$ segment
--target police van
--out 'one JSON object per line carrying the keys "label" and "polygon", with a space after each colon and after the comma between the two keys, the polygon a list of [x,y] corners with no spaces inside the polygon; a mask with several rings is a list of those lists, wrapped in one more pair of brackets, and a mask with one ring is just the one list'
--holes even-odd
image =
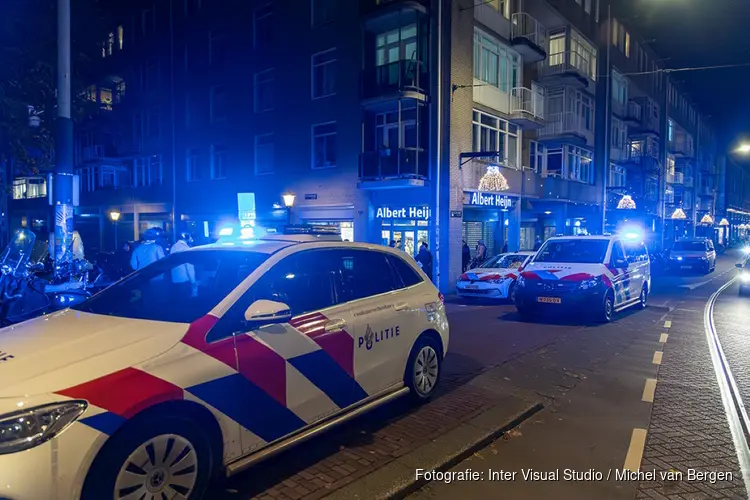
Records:
{"label": "police van", "polygon": [[[448,348],[449,330],[442,296],[413,261],[390,247],[342,242],[340,236],[289,231],[256,239],[238,239],[176,253],[143,268],[75,307],[0,330],[0,498],[13,500],[78,499],[202,498],[212,477],[237,474],[265,458],[398,397],[408,395],[419,402],[431,398],[439,381],[443,359]],[[174,271],[179,276],[195,276],[188,287],[171,279]]]}
{"label": "police van", "polygon": [[567,312],[591,314],[604,323],[611,321],[615,313],[631,306],[646,307],[651,286],[650,257],[640,234],[635,232],[611,236],[587,236],[555,237],[548,239],[531,260],[525,265],[516,282],[515,299],[516,308],[524,320],[532,320],[537,313],[548,312],[561,315]]}

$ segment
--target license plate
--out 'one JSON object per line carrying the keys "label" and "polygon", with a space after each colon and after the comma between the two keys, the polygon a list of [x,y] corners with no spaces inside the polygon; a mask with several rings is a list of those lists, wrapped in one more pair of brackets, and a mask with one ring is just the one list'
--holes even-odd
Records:
{"label": "license plate", "polygon": [[561,298],[553,297],[537,297],[537,302],[541,303],[560,304],[561,304]]}
{"label": "license plate", "polygon": [[465,285],[465,287],[463,288],[470,290],[475,290],[479,289],[479,285],[475,285],[469,284],[471,285]]}
{"label": "license plate", "polygon": [[682,267],[681,265],[681,269],[691,269],[692,266],[687,265],[683,265]]}

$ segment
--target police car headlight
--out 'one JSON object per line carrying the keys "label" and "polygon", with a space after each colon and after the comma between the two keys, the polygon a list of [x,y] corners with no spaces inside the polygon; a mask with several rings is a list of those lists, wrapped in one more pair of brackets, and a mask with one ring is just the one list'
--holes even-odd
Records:
{"label": "police car headlight", "polygon": [[743,272],[739,274],[740,280],[740,281],[744,283],[750,283],[750,272]]}
{"label": "police car headlight", "polygon": [[488,281],[488,283],[493,284],[501,284],[509,278],[496,278],[498,279],[493,279]]}
{"label": "police car headlight", "polygon": [[0,454],[8,454],[30,449],[46,442],[58,435],[83,414],[88,405],[85,401],[77,400],[50,404],[11,413],[0,416]]}
{"label": "police car headlight", "polygon": [[580,289],[585,290],[593,288],[597,286],[601,283],[601,277],[597,277],[595,278],[589,279],[581,281],[580,285],[579,286]]}

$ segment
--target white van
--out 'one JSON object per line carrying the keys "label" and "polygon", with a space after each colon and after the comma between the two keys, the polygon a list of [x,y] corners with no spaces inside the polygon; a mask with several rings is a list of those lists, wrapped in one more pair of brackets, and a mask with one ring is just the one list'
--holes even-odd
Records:
{"label": "white van", "polygon": [[645,309],[651,287],[650,259],[647,250],[641,238],[629,238],[616,235],[612,236],[588,236],[556,237],[548,239],[533,258],[524,267],[517,281],[515,299],[516,307],[524,320],[532,319],[535,314],[544,310],[562,314],[566,312],[592,312],[600,321],[607,322],[611,321],[615,313],[635,304]]}

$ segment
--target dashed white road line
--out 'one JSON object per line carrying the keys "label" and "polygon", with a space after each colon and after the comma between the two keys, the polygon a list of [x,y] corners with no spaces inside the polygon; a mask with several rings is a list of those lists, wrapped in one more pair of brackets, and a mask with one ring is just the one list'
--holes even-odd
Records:
{"label": "dashed white road line", "polygon": [[642,401],[650,403],[653,403],[655,394],[657,380],[649,378],[646,381],[642,397]]}
{"label": "dashed white road line", "polygon": [[647,430],[645,429],[634,428],[632,434],[623,469],[635,472],[639,470],[641,463],[646,441]]}
{"label": "dashed white road line", "polygon": [[664,328],[668,328],[667,329],[671,328],[672,323],[671,320],[666,320],[664,324]]}
{"label": "dashed white road line", "polygon": [[663,344],[667,342],[669,336],[667,333],[663,333],[660,335],[660,339],[659,342]]}
{"label": "dashed white road line", "polygon": [[653,358],[652,363],[656,365],[660,365],[662,362],[662,358],[663,354],[662,351],[655,351],[654,354]]}

